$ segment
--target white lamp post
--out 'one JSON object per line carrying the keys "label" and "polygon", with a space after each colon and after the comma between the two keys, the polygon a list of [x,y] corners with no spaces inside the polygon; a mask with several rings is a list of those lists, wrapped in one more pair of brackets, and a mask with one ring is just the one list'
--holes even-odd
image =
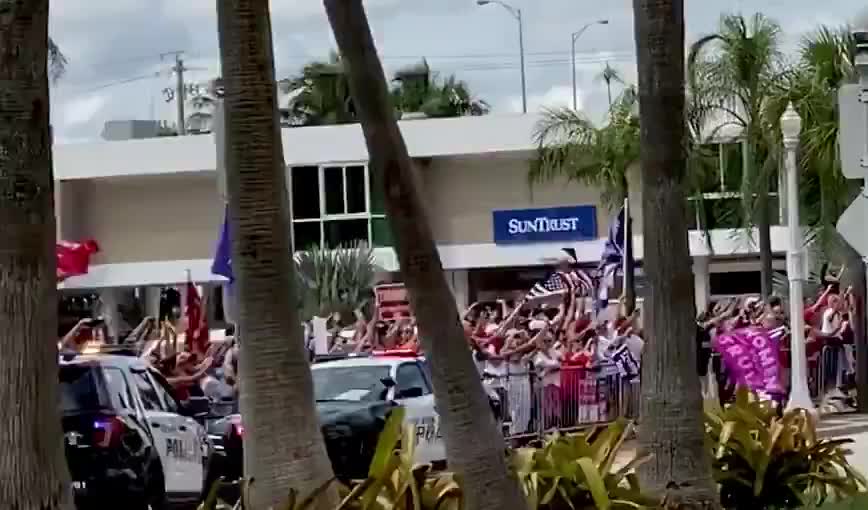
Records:
{"label": "white lamp post", "polygon": [[801,119],[790,102],[780,120],[785,153],[787,188],[787,209],[789,240],[787,256],[787,269],[789,284],[790,328],[791,380],[790,397],[786,409],[802,408],[813,414],[816,413],[807,384],[807,363],[804,330],[803,301],[803,282],[805,278],[805,256],[799,218],[799,174],[797,165],[796,154],[802,123]]}
{"label": "white lamp post", "polygon": [[571,34],[571,49],[572,71],[572,92],[573,110],[577,110],[577,90],[576,67],[576,43],[579,38],[589,27],[596,24],[602,25],[606,25],[610,22],[606,19],[602,19],[597,21],[585,24],[581,29]]}
{"label": "white lamp post", "polygon": [[518,22],[519,47],[520,55],[521,77],[522,97],[523,113],[527,113],[527,92],[526,81],[525,56],[523,34],[523,21],[521,9],[512,6],[500,0],[477,0],[477,5],[482,6],[493,4],[499,5],[508,11]]}

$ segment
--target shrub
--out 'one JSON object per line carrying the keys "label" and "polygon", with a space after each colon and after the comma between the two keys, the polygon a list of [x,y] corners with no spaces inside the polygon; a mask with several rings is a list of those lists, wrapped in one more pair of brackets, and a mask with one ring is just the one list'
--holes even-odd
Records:
{"label": "shrub", "polygon": [[847,462],[846,455],[852,453],[842,447],[852,441],[848,439],[818,439],[813,418],[805,410],[793,410],[780,414],[774,403],[761,400],[744,388],[739,388],[734,403],[706,411],[706,429],[712,454],[716,481],[720,484],[721,501],[725,508],[765,510],[819,506],[828,501],[836,501],[853,496],[866,488],[865,478]]}

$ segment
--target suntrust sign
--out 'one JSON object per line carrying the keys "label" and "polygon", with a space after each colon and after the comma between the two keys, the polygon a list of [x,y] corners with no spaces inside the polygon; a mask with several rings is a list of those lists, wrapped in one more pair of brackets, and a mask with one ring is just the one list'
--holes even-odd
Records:
{"label": "suntrust sign", "polygon": [[496,244],[513,244],[543,242],[595,240],[597,236],[596,206],[579,206],[530,209],[493,211],[494,240]]}

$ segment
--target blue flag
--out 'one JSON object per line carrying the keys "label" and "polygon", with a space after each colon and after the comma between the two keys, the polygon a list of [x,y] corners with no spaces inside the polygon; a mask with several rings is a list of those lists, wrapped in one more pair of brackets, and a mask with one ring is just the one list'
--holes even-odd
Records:
{"label": "blue flag", "polygon": [[609,234],[605,243],[598,268],[597,298],[594,309],[598,312],[608,306],[609,289],[614,283],[615,276],[624,260],[626,226],[626,209],[622,207],[616,218],[609,227]]}
{"label": "blue flag", "polygon": [[232,282],[234,278],[231,259],[231,242],[229,226],[229,212],[227,206],[225,210],[223,226],[217,245],[211,269],[212,273],[217,275],[224,276]]}

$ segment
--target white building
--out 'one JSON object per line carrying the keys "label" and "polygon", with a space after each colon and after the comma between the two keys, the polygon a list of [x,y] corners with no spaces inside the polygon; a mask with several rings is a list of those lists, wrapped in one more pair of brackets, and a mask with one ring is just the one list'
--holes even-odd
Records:
{"label": "white building", "polygon": [[[413,120],[400,122],[410,155],[416,160],[429,212],[429,218],[448,277],[460,306],[505,291],[524,291],[546,272],[545,266],[566,247],[574,247],[581,262],[596,267],[613,214],[601,205],[598,190],[565,181],[529,188],[526,175],[536,149],[531,139],[536,115],[492,115],[480,117]],[[214,138],[211,134],[56,146],[54,156],[59,239],[95,239],[101,246],[87,275],[71,278],[63,286],[66,292],[97,290],[109,304],[128,299],[135,289],[149,315],[156,313],[160,287],[185,282],[188,269],[199,284],[219,283],[223,278],[210,274],[213,252],[223,217],[223,205],[218,195]],[[359,124],[334,126],[282,129],[292,206],[292,224],[296,250],[315,244],[328,246],[359,239],[369,241],[375,248],[375,258],[384,271],[398,271],[383,210],[382,198],[366,167],[367,153]],[[758,256],[746,230],[718,229],[711,232],[713,253],[701,231],[690,231],[698,304],[703,305],[713,293],[725,295],[759,291]],[[634,177],[631,193],[636,258],[642,258],[642,220],[638,180]],[[521,221],[543,218],[562,220],[553,231],[521,234]],[[772,246],[777,255],[784,253],[786,237],[782,227],[772,227]],[[727,201],[725,172],[721,173],[721,193],[706,196]],[[666,228],[648,220],[645,228]]]}

